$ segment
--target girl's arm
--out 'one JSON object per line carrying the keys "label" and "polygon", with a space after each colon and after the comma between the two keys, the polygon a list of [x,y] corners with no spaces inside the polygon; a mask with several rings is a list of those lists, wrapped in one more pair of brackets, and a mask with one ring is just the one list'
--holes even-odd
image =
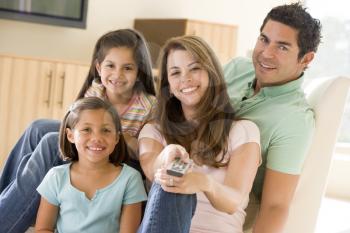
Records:
{"label": "girl's arm", "polygon": [[[181,177],[173,177],[166,174],[165,169],[161,169],[156,175],[157,180],[165,191],[179,193],[189,193],[204,192],[204,193],[214,208],[220,211],[230,214],[234,213],[238,207],[250,192],[260,161],[260,148],[258,144],[252,142],[250,143],[245,143],[232,152],[225,177],[224,183],[222,184],[213,179],[210,175],[196,172],[190,172]],[[168,187],[170,177],[173,181],[174,187]]]}
{"label": "girl's arm", "polygon": [[40,203],[35,226],[35,232],[45,233],[54,232],[56,224],[59,208],[60,207],[51,204],[44,198],[42,196]]}
{"label": "girl's arm", "polygon": [[128,147],[129,153],[133,155],[130,156],[133,158],[137,158],[138,142],[137,138],[132,136],[131,135],[127,133],[123,133],[124,138],[126,143]]}
{"label": "girl's arm", "polygon": [[120,223],[120,233],[136,233],[141,221],[141,202],[132,204],[124,205],[123,205],[121,214]]}

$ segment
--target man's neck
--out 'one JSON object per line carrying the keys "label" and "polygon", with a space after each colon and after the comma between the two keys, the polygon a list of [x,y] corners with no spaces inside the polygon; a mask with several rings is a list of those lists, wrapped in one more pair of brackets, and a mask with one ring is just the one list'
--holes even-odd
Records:
{"label": "man's neck", "polygon": [[261,88],[259,83],[258,82],[256,78],[255,78],[253,82],[253,86],[252,86],[254,89],[254,95],[255,95],[259,92]]}

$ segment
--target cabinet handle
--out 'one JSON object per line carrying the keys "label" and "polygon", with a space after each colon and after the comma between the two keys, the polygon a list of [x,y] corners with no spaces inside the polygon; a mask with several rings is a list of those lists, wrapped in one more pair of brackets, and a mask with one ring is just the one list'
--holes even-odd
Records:
{"label": "cabinet handle", "polygon": [[47,76],[48,80],[48,86],[47,97],[45,101],[44,101],[47,105],[49,108],[50,104],[51,89],[52,81],[53,74],[52,70],[50,70]]}
{"label": "cabinet handle", "polygon": [[63,72],[61,76],[60,75],[60,79],[62,80],[61,97],[59,102],[58,100],[58,103],[62,108],[63,106],[64,90],[65,88],[65,72]]}

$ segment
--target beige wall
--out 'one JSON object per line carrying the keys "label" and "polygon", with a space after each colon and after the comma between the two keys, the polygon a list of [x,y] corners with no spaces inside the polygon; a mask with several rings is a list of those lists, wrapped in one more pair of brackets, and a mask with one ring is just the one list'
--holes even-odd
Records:
{"label": "beige wall", "polygon": [[53,26],[0,19],[0,53],[11,54],[76,61],[89,62],[94,44],[98,37],[107,31],[113,30],[119,28],[132,27],[134,18],[187,18],[210,21],[221,23],[235,24],[239,26],[238,45],[238,55],[245,55],[254,45],[260,25],[264,17],[270,8],[283,3],[290,2],[290,0],[265,0],[261,1],[247,0],[176,0],[130,0],[126,1],[118,0],[89,0],[87,28],[85,30],[72,28]]}

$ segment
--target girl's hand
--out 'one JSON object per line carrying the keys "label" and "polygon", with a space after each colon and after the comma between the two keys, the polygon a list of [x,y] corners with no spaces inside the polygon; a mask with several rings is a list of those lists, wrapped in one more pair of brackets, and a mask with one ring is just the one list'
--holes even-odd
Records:
{"label": "girl's hand", "polygon": [[176,159],[174,158],[179,158],[184,162],[190,163],[189,155],[184,147],[180,145],[176,144],[169,144],[163,149],[160,155],[161,157],[161,166],[165,168],[166,167]]}
{"label": "girl's hand", "polygon": [[197,172],[187,172],[184,176],[180,177],[173,176],[166,174],[166,168],[161,168],[156,171],[155,177],[155,182],[160,184],[164,191],[175,193],[188,194],[192,194],[200,192],[206,192],[210,187],[210,178],[205,174]]}

